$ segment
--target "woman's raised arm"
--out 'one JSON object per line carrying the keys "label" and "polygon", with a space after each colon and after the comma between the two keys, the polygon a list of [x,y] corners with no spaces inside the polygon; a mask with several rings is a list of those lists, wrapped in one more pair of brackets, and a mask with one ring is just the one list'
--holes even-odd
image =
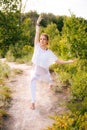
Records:
{"label": "woman's raised arm", "polygon": [[36,31],[34,43],[35,44],[39,43],[39,39],[40,31],[40,23],[42,19],[41,15],[40,15],[37,20],[36,25]]}

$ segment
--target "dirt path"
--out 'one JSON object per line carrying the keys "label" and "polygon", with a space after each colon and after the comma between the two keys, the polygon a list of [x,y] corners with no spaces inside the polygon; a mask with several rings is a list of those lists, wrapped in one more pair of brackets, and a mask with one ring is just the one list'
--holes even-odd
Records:
{"label": "dirt path", "polygon": [[12,91],[12,104],[10,108],[9,107],[9,112],[10,116],[8,120],[5,123],[3,130],[41,130],[52,123],[53,121],[47,116],[52,115],[54,115],[54,112],[56,112],[60,114],[66,109],[61,103],[63,104],[67,99],[67,94],[65,93],[60,93],[56,94],[48,89],[48,84],[42,81],[38,81],[37,86],[37,98],[36,109],[34,110],[29,109],[31,101],[30,96],[30,90],[29,86],[30,80],[30,74],[31,66],[26,65],[24,64],[8,63],[8,64],[12,69],[17,68],[23,70],[23,74],[21,75],[17,75],[17,76],[13,78],[8,81],[8,85],[11,87]]}

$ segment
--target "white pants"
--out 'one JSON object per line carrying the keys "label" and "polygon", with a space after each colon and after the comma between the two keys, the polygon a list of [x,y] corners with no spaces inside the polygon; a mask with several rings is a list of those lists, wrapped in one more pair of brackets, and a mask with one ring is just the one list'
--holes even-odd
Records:
{"label": "white pants", "polygon": [[52,80],[50,75],[49,70],[46,69],[39,66],[35,66],[32,68],[31,75],[31,79],[30,83],[31,95],[32,103],[34,103],[36,98],[36,81],[41,78],[43,78],[49,82],[49,84],[52,84]]}

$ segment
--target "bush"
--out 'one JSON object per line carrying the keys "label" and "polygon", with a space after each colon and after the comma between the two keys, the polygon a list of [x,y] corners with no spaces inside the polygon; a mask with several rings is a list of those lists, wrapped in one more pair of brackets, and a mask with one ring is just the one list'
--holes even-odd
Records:
{"label": "bush", "polygon": [[73,81],[71,87],[72,94],[75,99],[82,100],[86,97],[87,97],[87,73],[81,70],[80,70],[75,74],[77,75],[73,76]]}
{"label": "bush", "polygon": [[10,76],[11,71],[9,66],[5,63],[0,62],[0,79],[7,78]]}
{"label": "bush", "polygon": [[68,101],[67,106],[69,109],[70,110],[73,112],[76,112],[78,110],[81,114],[85,114],[83,113],[87,112],[87,97],[85,97],[84,100],[80,101],[77,99],[78,100],[72,99],[69,103]]}
{"label": "bush", "polygon": [[78,112],[74,112],[76,113],[67,113],[64,115],[59,115],[61,116],[56,115],[52,117],[49,117],[54,120],[54,124],[53,122],[52,126],[49,126],[45,129],[42,130],[87,130],[87,113],[84,113],[84,115],[82,115]]}
{"label": "bush", "polygon": [[10,76],[11,72],[9,66],[7,64],[0,62],[0,128],[1,130],[3,125],[4,119],[5,118],[8,116],[8,113],[6,112],[6,108],[9,107],[11,99],[11,89],[9,87],[5,85],[6,83],[5,84],[6,78],[8,78]]}
{"label": "bush", "polygon": [[[20,46],[20,44],[17,44],[15,46],[13,46],[12,45],[9,47],[9,49],[6,55],[6,58],[8,61],[13,61],[14,62],[14,61],[19,63],[26,63],[30,61],[33,53],[33,47],[30,46],[29,45],[26,45],[22,47],[22,46]],[[22,44],[22,43],[21,43]]]}

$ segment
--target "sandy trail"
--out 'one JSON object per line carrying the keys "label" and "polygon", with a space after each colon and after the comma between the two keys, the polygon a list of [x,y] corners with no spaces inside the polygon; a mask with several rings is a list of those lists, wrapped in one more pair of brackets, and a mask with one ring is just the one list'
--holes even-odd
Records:
{"label": "sandy trail", "polygon": [[10,117],[6,121],[3,130],[41,130],[52,123],[54,121],[49,118],[49,115],[53,116],[55,111],[56,112],[60,114],[66,109],[63,105],[61,106],[60,104],[65,102],[67,99],[67,94],[65,93],[60,93],[56,94],[48,89],[48,85],[47,83],[42,81],[38,81],[37,85],[37,89],[36,108],[35,110],[31,110],[30,107],[31,100],[30,93],[29,82],[30,84],[30,71],[32,67],[25,64],[17,64],[13,62],[11,63],[8,62],[8,64],[11,68],[12,69],[17,68],[23,70],[23,74],[19,75],[16,76],[9,80],[7,84],[11,87],[12,91],[12,97],[11,106],[8,111],[10,115]]}

